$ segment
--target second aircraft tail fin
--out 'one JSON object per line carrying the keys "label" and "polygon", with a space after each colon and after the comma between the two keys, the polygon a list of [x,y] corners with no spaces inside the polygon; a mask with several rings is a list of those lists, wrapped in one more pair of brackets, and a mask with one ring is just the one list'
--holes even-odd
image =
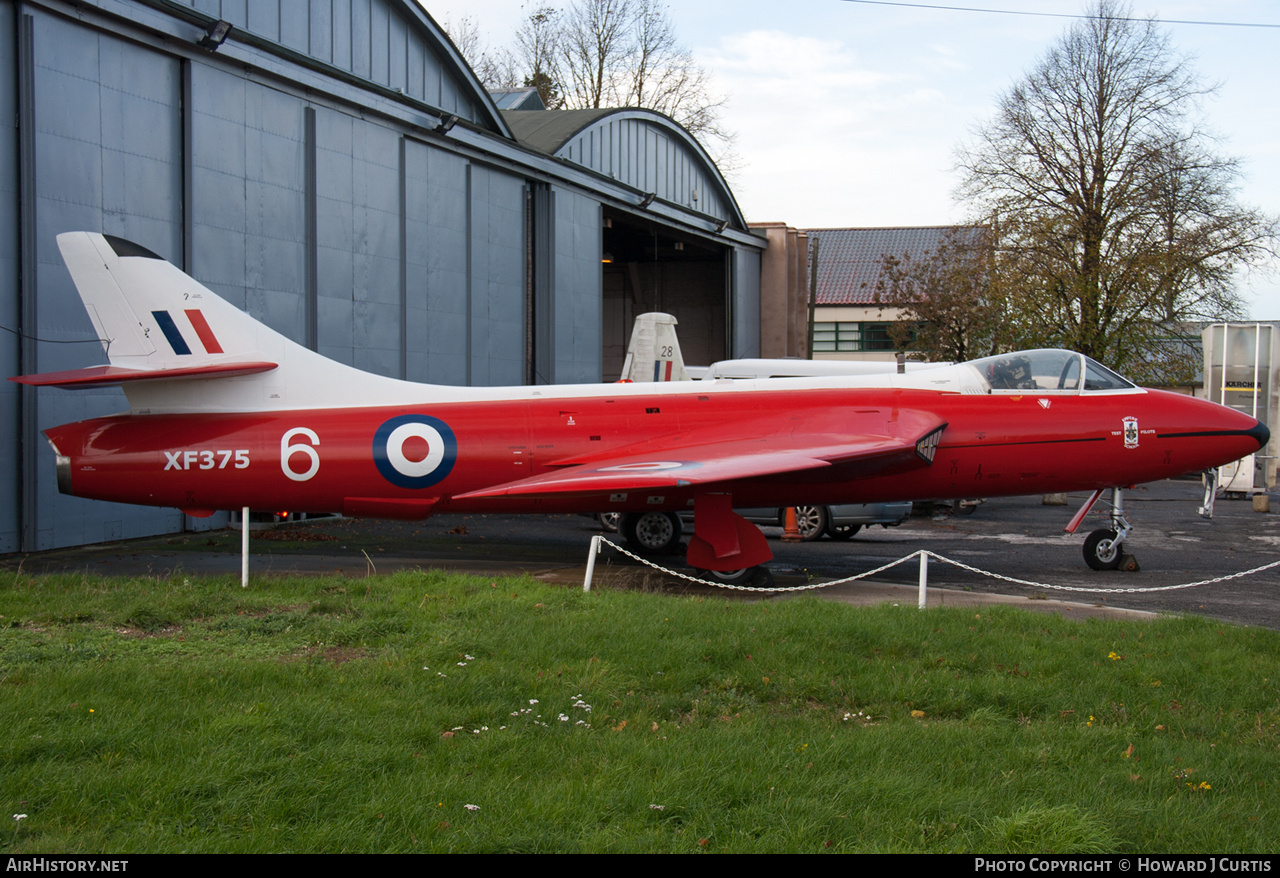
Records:
{"label": "second aircraft tail fin", "polygon": [[668,313],[650,312],[636,317],[621,378],[626,381],[647,382],[687,381],[692,379],[685,367],[675,328],[677,324],[676,318]]}

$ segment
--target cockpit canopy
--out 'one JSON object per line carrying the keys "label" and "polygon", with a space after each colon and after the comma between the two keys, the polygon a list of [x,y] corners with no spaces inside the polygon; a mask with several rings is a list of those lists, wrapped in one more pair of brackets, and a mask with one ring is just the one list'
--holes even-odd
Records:
{"label": "cockpit canopy", "polygon": [[1136,389],[1136,385],[1083,354],[1059,349],[1039,349],[998,355],[971,361],[966,364],[978,371],[993,393],[1026,391],[1075,393],[1097,391],[1124,391]]}

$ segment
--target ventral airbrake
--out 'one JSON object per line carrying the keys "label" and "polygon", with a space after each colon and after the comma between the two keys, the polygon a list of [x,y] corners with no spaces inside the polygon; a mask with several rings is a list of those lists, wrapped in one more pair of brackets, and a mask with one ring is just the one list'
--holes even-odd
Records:
{"label": "ventral airbrake", "polygon": [[[687,562],[723,580],[751,579],[772,554],[761,532],[732,511],[738,508],[1026,494],[1113,489],[1222,465],[1259,449],[1270,436],[1256,418],[1204,400],[1140,388],[1085,356],[1057,349],[1021,352],[911,373],[755,380],[476,388],[419,384],[368,374],[325,358],[260,324],[152,252],[120,238],[76,231],[58,236],[60,250],[106,352],[110,365],[20,377],[21,383],[69,388],[120,385],[129,403],[127,412],[47,429],[62,492],[86,498],[178,508],[195,515],[236,508],[339,512],[352,516],[423,519],[437,513],[620,512],[633,530],[690,508],[696,517]],[[1111,528],[1090,535],[1095,561],[1116,555],[1128,527],[1122,515]]]}

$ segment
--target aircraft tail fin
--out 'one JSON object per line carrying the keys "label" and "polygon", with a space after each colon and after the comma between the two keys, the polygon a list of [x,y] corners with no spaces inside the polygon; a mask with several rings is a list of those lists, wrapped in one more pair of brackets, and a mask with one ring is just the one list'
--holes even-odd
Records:
{"label": "aircraft tail fin", "polygon": [[236,325],[251,319],[155,253],[119,237],[83,232],[71,232],[58,235],[58,246],[112,367],[129,370],[164,371],[204,367],[241,358],[257,358],[257,339]]}
{"label": "aircraft tail fin", "polygon": [[[298,408],[326,404],[372,404],[377,398],[393,396],[397,380],[368,374],[331,360],[296,343],[249,316],[152,251],[119,237],[86,232],[58,234],[58,246],[111,365],[14,378],[30,385],[82,388],[116,385],[123,387],[132,409],[182,411]],[[191,381],[206,381],[198,393],[191,391]]]}
{"label": "aircraft tail fin", "polygon": [[636,317],[621,378],[626,381],[647,382],[687,381],[692,379],[685,367],[675,328],[677,324],[676,318],[668,313],[650,312]]}

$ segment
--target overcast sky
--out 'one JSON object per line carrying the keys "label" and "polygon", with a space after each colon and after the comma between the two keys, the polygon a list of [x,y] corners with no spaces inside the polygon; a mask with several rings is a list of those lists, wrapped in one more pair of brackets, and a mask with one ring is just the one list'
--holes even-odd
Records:
{"label": "overcast sky", "polygon": [[[742,164],[730,184],[748,221],[781,221],[800,228],[939,225],[964,221],[964,206],[955,202],[954,150],[980,122],[990,117],[1001,94],[1024,75],[1072,22],[1067,18],[893,6],[836,0],[687,0],[669,7],[679,37],[729,101],[722,115],[727,128],[737,132],[736,150]],[[1272,0],[1137,0],[1134,14],[1155,16],[1165,23],[1175,49],[1191,57],[1194,69],[1220,89],[1202,108],[1207,127],[1220,137],[1219,152],[1239,159],[1244,173],[1241,202],[1280,215],[1280,83],[1275,60],[1280,51],[1280,4]],[[512,45],[515,28],[541,2],[513,0],[420,0],[437,21],[473,17],[488,46]],[[1254,273],[1241,279],[1241,288],[1256,319],[1280,319],[1280,276]],[[1085,4],[1074,0],[925,0],[936,6],[962,6],[1068,15],[1080,12]],[[1171,23],[1177,20],[1263,24],[1271,27],[1234,27]]]}

